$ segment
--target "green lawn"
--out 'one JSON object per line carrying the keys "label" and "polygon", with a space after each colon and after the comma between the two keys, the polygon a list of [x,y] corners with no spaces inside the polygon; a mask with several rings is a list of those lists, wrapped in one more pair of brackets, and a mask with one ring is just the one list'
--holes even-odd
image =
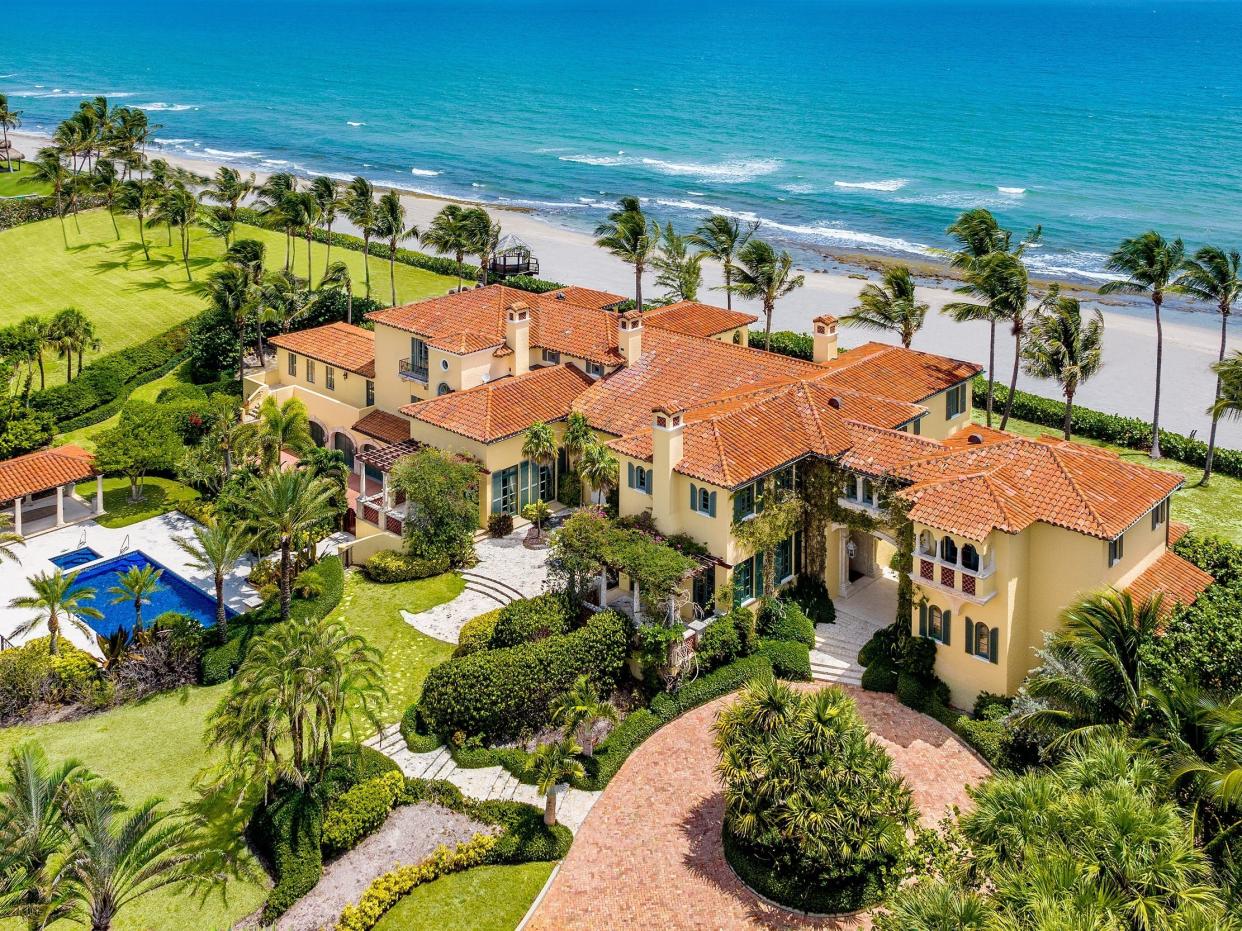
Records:
{"label": "green lawn", "polygon": [[447,876],[417,888],[398,902],[375,927],[375,931],[436,931],[447,928],[469,928],[473,931],[512,931],[522,919],[550,875],[554,864],[541,862],[510,866],[483,866]]}
{"label": "green lawn", "polygon": [[[105,513],[97,522],[103,526],[114,529],[126,526],[176,509],[179,503],[200,498],[199,492],[174,480],[160,477],[146,477],[143,482],[143,500],[136,502],[129,501],[130,483],[126,477],[104,478],[104,495]],[[93,502],[96,491],[96,483],[93,479],[79,484],[76,488],[78,495]]]}
{"label": "green lawn", "polygon": [[[114,427],[120,422],[120,411],[99,423],[58,435],[56,439],[57,446],[63,443],[72,443],[93,452],[95,448],[95,442],[98,435]],[[129,395],[130,399],[155,402],[162,389],[184,383],[188,380],[187,365],[183,364],[179,368],[137,388]]]}
{"label": "green lawn", "polygon": [[[0,327],[32,314],[51,314],[67,306],[77,306],[95,322],[105,353],[137,343],[201,311],[206,303],[187,280],[177,244],[169,247],[164,229],[147,230],[152,260],[144,259],[135,219],[118,216],[121,239],[116,240],[108,213],[101,209],[64,219],[69,243],[66,249],[58,219],[47,220],[0,232],[0,295]],[[405,302],[446,293],[456,280],[404,265],[396,265],[398,299]],[[194,281],[202,281],[219,262],[224,243],[194,230],[190,265]],[[285,244],[283,233],[244,226],[238,228],[239,237],[258,239],[266,244],[268,267],[283,268]],[[348,262],[357,293],[363,293],[363,257],[360,252],[337,248],[331,257]],[[375,298],[388,300],[388,265],[372,256],[370,263]],[[312,244],[312,269],[318,277],[325,265],[325,246]],[[51,382],[64,378],[64,365],[50,353],[46,360]],[[296,273],[306,275],[305,242],[297,243]]]}
{"label": "green lawn", "polygon": [[369,581],[359,572],[351,572],[347,574],[344,596],[335,616],[343,619],[351,630],[362,635],[383,652],[388,701],[382,715],[386,723],[398,722],[405,711],[418,697],[423,680],[430,669],[448,659],[454,650],[453,646],[421,633],[404,621],[399,609],[416,613],[451,600],[463,590],[464,583],[460,576],[450,573],[418,581],[380,585]]}
{"label": "green lawn", "polygon": [[[4,162],[0,158],[0,197],[13,197],[51,193],[51,186],[44,183],[25,183],[24,179],[30,176],[29,169],[22,163],[12,163],[18,170],[14,172],[5,171]],[[33,156],[33,152],[26,152],[28,156]]]}
{"label": "green lawn", "polygon": [[[69,723],[0,729],[0,758],[6,758],[13,745],[31,736],[37,739],[54,761],[74,757],[115,783],[130,803],[158,795],[174,805],[193,799],[192,780],[202,767],[214,762],[214,755],[204,749],[201,738],[206,717],[224,695],[228,685],[205,688],[187,688]],[[122,912],[114,927],[119,931],[162,928],[224,929],[259,906],[266,893],[261,883],[232,881],[224,887],[224,897],[215,896],[203,902],[186,890],[160,890]],[[5,922],[0,928],[17,928],[14,922]]]}
{"label": "green lawn", "polygon": [[[1214,473],[1207,487],[1197,486],[1203,474],[1201,469],[1170,459],[1153,460],[1145,453],[1082,437],[1074,437],[1075,441],[1110,449],[1129,461],[1154,468],[1176,472],[1185,477],[1185,487],[1173,496],[1172,517],[1188,524],[1197,531],[1218,536],[1242,545],[1242,480]],[[1011,418],[1007,427],[1011,432],[1027,436],[1038,436],[1044,434],[1061,435],[1059,430]],[[976,409],[974,416],[976,422],[983,422],[984,414]]]}

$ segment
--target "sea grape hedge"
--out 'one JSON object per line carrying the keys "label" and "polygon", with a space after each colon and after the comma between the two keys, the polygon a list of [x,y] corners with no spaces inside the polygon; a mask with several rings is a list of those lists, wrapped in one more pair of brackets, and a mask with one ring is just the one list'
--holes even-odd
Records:
{"label": "sea grape hedge", "polygon": [[566,635],[550,637],[506,649],[486,650],[451,659],[432,670],[426,678],[417,713],[420,733],[450,735],[457,732],[494,740],[513,736],[526,727],[537,727],[547,723],[550,701],[569,688],[579,675],[588,674],[606,689],[614,685],[625,661],[628,639],[628,623],[620,614],[610,611],[594,615],[585,626]]}

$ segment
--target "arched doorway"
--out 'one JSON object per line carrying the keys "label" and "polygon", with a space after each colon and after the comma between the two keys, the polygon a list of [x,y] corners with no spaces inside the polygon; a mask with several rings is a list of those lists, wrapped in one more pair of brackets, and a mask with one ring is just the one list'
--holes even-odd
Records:
{"label": "arched doorway", "polygon": [[316,446],[321,447],[325,447],[326,437],[326,433],[323,427],[316,421],[312,420],[309,427],[311,437]]}
{"label": "arched doorway", "polygon": [[341,452],[344,456],[347,466],[351,472],[354,470],[355,462],[355,445],[353,441],[347,434],[338,432],[334,435],[333,442],[333,448]]}

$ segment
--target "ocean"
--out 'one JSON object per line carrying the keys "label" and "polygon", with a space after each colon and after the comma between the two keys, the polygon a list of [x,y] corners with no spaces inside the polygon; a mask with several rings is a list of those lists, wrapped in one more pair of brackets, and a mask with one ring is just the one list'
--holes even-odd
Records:
{"label": "ocean", "polygon": [[137,0],[114,6],[63,0],[39,15],[22,15],[0,48],[0,88],[24,114],[24,131],[48,132],[87,95],[147,109],[164,150],[255,169],[366,176],[408,190],[524,206],[574,228],[591,228],[621,193],[642,196],[653,214],[686,229],[711,210],[763,221],[765,235],[803,253],[866,251],[926,258],[947,245],[944,229],[963,208],[988,207],[1018,233],[1042,224],[1044,239],[1028,256],[1035,274],[1099,281],[1107,253],[1121,238],[1152,228],[1197,244],[1242,245],[1242,78],[1238,55],[1242,3],[1157,0],[988,0],[981,2],[826,0],[772,0],[768,3],[562,0],[479,0],[469,3],[357,0],[252,0],[186,4]]}

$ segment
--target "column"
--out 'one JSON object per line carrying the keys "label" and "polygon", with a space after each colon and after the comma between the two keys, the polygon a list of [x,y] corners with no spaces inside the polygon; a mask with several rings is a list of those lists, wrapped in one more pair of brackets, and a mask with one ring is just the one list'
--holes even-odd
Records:
{"label": "column", "polygon": [[94,512],[97,515],[104,513],[104,500],[103,475],[101,474],[96,477],[96,494]]}
{"label": "column", "polygon": [[22,497],[18,497],[13,500],[14,513],[13,520],[13,532],[20,536],[22,533],[22,505],[23,501]]}
{"label": "column", "polygon": [[64,508],[63,504],[64,486],[57,486],[56,493],[56,526],[62,526],[64,523]]}
{"label": "column", "polygon": [[367,478],[366,467],[364,465],[360,474],[360,481],[358,499],[360,501],[366,498],[367,490]]}
{"label": "column", "polygon": [[633,603],[632,616],[636,625],[641,623],[640,590],[638,579],[632,579],[632,595]]}
{"label": "column", "polygon": [[606,609],[607,605],[607,570],[605,569],[600,572],[598,587],[598,604],[601,609]]}

